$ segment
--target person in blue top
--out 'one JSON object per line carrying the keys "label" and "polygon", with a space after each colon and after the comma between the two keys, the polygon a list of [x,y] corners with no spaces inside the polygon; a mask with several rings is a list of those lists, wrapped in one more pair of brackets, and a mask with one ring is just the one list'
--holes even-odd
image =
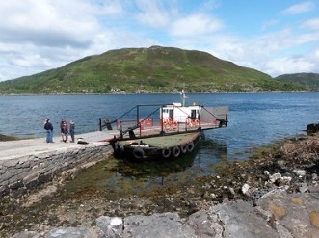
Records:
{"label": "person in blue top", "polygon": [[49,143],[53,143],[53,126],[51,122],[50,123],[50,119],[46,119],[44,124],[44,128],[46,131],[46,142]]}

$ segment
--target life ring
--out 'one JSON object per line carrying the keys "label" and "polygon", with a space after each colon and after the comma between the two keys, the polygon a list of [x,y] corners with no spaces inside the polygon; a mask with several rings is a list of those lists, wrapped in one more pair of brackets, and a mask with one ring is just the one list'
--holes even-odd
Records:
{"label": "life ring", "polygon": [[152,118],[148,118],[147,121],[147,125],[152,126],[153,124],[153,122]]}
{"label": "life ring", "polygon": [[179,147],[178,146],[174,146],[172,149],[172,152],[174,157],[178,157],[179,156],[181,151]]}
{"label": "life ring", "polygon": [[176,121],[173,121],[172,128],[175,129],[177,128],[178,124]]}
{"label": "life ring", "polygon": [[168,130],[170,126],[169,123],[169,119],[163,119],[163,126],[166,130],[168,127]]}
{"label": "life ring", "polygon": [[182,146],[181,144],[180,149],[182,153],[186,153],[187,151],[187,145],[185,144],[183,145]]}
{"label": "life ring", "polygon": [[195,146],[193,142],[189,143],[187,146],[187,150],[188,152],[192,152],[194,150]]}
{"label": "life ring", "polygon": [[143,159],[145,155],[145,154],[144,150],[140,147],[135,147],[132,153],[133,153],[134,158],[137,159]]}
{"label": "life ring", "polygon": [[162,149],[162,155],[165,159],[166,158],[170,157],[172,152],[170,148],[166,148]]}

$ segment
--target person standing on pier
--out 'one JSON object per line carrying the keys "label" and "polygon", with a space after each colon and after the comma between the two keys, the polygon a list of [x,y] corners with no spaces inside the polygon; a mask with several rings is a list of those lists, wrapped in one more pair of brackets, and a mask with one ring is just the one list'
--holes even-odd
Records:
{"label": "person standing on pier", "polygon": [[68,126],[66,121],[64,121],[62,128],[62,130],[63,142],[67,143],[68,139],[67,136],[68,138]]}
{"label": "person standing on pier", "polygon": [[73,120],[71,120],[70,123],[69,131],[71,139],[71,141],[69,142],[74,143],[74,138],[75,128],[75,124]]}
{"label": "person standing on pier", "polygon": [[50,119],[46,119],[45,123],[44,124],[44,128],[46,131],[46,142],[49,143],[53,143],[53,126],[51,122],[50,123]]}
{"label": "person standing on pier", "polygon": [[63,129],[65,120],[63,118],[60,123],[60,127],[62,140],[64,143],[64,134]]}

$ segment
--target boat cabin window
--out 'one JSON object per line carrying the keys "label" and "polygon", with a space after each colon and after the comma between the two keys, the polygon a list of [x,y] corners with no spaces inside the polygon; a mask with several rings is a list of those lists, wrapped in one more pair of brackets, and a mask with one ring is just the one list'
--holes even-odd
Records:
{"label": "boat cabin window", "polygon": [[169,110],[169,118],[173,118],[173,110]]}
{"label": "boat cabin window", "polygon": [[196,110],[191,110],[191,119],[196,119],[197,117],[197,115]]}
{"label": "boat cabin window", "polygon": [[169,118],[173,118],[174,113],[173,112],[173,108],[168,108],[170,109],[166,108],[164,109],[163,110],[163,117],[167,119]]}

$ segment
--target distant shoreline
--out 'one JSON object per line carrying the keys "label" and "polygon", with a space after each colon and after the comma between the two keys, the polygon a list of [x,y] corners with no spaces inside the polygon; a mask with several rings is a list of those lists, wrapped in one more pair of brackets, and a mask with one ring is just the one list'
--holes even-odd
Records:
{"label": "distant shoreline", "polygon": [[[138,93],[122,92],[112,92],[110,93],[60,93],[40,94],[31,94],[26,93],[18,94],[1,94],[0,92],[0,96],[45,96],[66,95],[126,95],[124,94],[130,95],[134,94],[138,95],[153,94],[177,94],[181,92],[142,92]],[[239,92],[235,91],[233,92],[185,92],[188,94],[251,94],[270,93],[318,93],[319,91],[261,91]]]}

